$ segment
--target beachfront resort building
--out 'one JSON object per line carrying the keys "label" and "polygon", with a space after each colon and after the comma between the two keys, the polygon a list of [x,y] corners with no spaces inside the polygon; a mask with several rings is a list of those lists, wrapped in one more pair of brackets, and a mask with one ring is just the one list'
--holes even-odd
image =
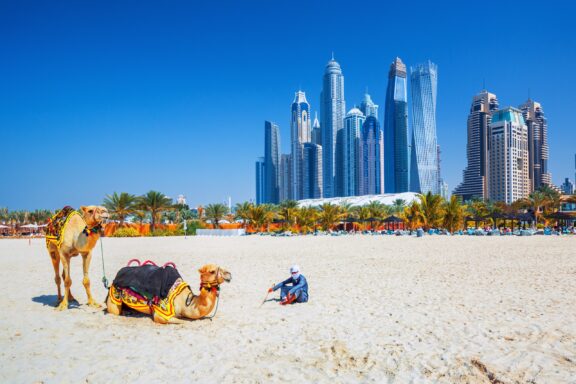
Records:
{"label": "beachfront resort building", "polygon": [[371,195],[384,193],[384,148],[383,133],[377,118],[373,115],[366,118],[362,128],[360,140],[359,159],[359,195]]}
{"label": "beachfront resort building", "polygon": [[320,99],[321,104],[320,106],[322,130],[323,179],[323,191],[324,197],[332,197],[336,196],[336,148],[337,134],[343,127],[345,114],[344,85],[344,79],[340,65],[332,58],[326,66],[323,78],[323,85]]}
{"label": "beachfront resort building", "polygon": [[429,60],[428,62],[411,67],[411,95],[412,117],[412,128],[410,172],[410,191],[425,194],[429,192],[439,195],[439,165],[438,160],[439,154],[437,142],[436,125],[437,76],[437,66]]}
{"label": "beachfront resort building", "polygon": [[295,97],[291,107],[291,133],[292,177],[292,198],[298,200],[303,198],[304,194],[303,159],[303,147],[304,143],[311,142],[311,137],[310,104],[307,102],[305,93],[301,91],[295,92]]}
{"label": "beachfront resort building", "polygon": [[407,77],[406,66],[398,56],[391,65],[389,70],[384,123],[384,142],[385,148],[384,153],[386,157],[384,163],[384,188],[386,193],[399,193],[409,191],[410,186],[409,181],[409,144],[407,98]]}
{"label": "beachfront resort building", "polygon": [[473,97],[467,121],[467,166],[463,172],[463,179],[462,183],[458,185],[453,194],[460,196],[465,200],[469,200],[473,198],[486,199],[488,195],[488,130],[491,120],[493,112],[498,109],[499,104],[495,94],[484,90]]}
{"label": "beachfront resort building", "polygon": [[526,123],[528,131],[529,159],[529,174],[531,191],[537,189],[544,185],[551,185],[551,176],[548,169],[549,150],[547,136],[547,122],[541,104],[530,99],[518,108],[523,112],[524,119]]}
{"label": "beachfront resort building", "polygon": [[264,157],[259,157],[255,164],[256,188],[256,204],[260,204],[264,203],[265,189],[265,162]]}
{"label": "beachfront resort building", "polygon": [[322,148],[320,145],[312,143],[304,143],[303,148],[303,199],[313,199],[322,197]]}
{"label": "beachfront resort building", "polygon": [[489,179],[488,198],[493,201],[501,201],[509,204],[520,199],[525,198],[530,194],[528,130],[521,110],[511,107],[493,112],[489,131]]}
{"label": "beachfront resort building", "polygon": [[280,174],[279,170],[280,164],[280,135],[279,126],[275,123],[269,121],[265,121],[265,144],[264,167],[264,202],[276,204],[280,202]]}
{"label": "beachfront resort building", "polygon": [[344,121],[344,128],[338,134],[337,140],[339,155],[337,158],[341,159],[342,163],[338,165],[337,173],[341,173],[337,179],[340,183],[339,187],[340,191],[339,196],[355,196],[359,194],[359,183],[360,179],[359,166],[359,155],[361,130],[365,120],[365,116],[358,108],[354,107],[348,112]]}

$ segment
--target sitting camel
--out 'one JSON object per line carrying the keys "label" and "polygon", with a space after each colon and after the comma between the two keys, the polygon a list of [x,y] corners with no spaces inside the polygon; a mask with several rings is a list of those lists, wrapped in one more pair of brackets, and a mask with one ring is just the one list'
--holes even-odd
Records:
{"label": "sitting camel", "polygon": [[[111,287],[106,301],[107,312],[116,315],[121,315],[123,305],[146,314],[152,314],[154,322],[165,324],[184,324],[183,318],[192,319],[200,319],[206,317],[213,311],[219,296],[220,284],[231,281],[231,274],[227,271],[214,264],[208,264],[199,269],[200,277],[200,293],[195,295],[188,284],[183,281],[176,269],[165,265],[164,268],[145,264],[143,266],[122,268],[117,274]],[[146,283],[150,284],[152,280],[153,287],[143,287]],[[143,289],[139,289],[142,285]]]}
{"label": "sitting camel", "polygon": [[[89,268],[92,255],[92,250],[100,237],[101,224],[108,218],[108,210],[101,206],[81,206],[81,214],[68,206],[60,211],[50,219],[47,229],[46,240],[46,246],[51,258],[55,274],[55,282],[57,286],[59,304],[56,309],[63,310],[68,308],[69,301],[75,300],[70,291],[72,282],[70,276],[70,261],[72,257],[81,254],[83,259],[83,284],[87,293],[89,306],[100,307],[93,298],[90,289]],[[62,276],[65,288],[63,297],[60,289],[61,280],[59,273],[60,262],[63,268]]]}

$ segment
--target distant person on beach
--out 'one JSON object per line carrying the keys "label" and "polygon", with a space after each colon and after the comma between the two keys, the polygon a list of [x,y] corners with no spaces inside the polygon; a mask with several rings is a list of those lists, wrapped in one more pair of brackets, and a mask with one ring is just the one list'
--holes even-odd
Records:
{"label": "distant person on beach", "polygon": [[291,277],[269,289],[268,292],[270,293],[280,288],[281,292],[280,296],[281,300],[280,304],[283,305],[289,304],[295,302],[308,302],[308,286],[306,278],[300,273],[300,269],[298,265],[293,265],[290,269]]}

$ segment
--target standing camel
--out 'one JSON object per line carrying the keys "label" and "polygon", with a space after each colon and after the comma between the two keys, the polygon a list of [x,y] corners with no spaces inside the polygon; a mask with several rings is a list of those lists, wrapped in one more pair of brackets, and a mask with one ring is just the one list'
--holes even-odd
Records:
{"label": "standing camel", "polygon": [[[71,258],[80,254],[83,260],[83,282],[88,298],[88,305],[94,307],[100,307],[93,298],[90,289],[89,268],[92,255],[92,250],[100,237],[101,224],[108,218],[108,211],[104,206],[81,206],[81,214],[70,207],[64,208],[51,218],[47,228],[46,245],[53,265],[58,293],[58,303],[57,310],[63,310],[68,309],[69,301],[75,300],[70,291],[72,282],[70,276],[70,262]],[[62,263],[62,276],[65,288],[63,297],[61,291],[61,280],[59,270]]]}

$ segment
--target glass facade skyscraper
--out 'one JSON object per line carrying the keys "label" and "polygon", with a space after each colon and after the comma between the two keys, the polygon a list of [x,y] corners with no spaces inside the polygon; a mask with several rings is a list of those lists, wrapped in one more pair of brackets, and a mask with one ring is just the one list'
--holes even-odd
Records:
{"label": "glass facade skyscraper", "polygon": [[258,157],[255,166],[256,188],[256,204],[258,205],[264,203],[265,191],[265,165],[264,157]]}
{"label": "glass facade skyscraper", "polygon": [[280,164],[280,134],[278,125],[269,121],[265,121],[265,144],[264,167],[265,174],[264,189],[264,202],[276,204],[279,203],[280,179],[280,174],[279,170]]}
{"label": "glass facade skyscraper", "polygon": [[379,123],[375,116],[368,116],[363,124],[361,133],[359,153],[359,195],[378,194],[384,193],[384,175],[383,171],[384,167],[384,150],[383,133]]}
{"label": "glass facade skyscraper", "polygon": [[405,64],[397,57],[391,65],[389,70],[384,127],[384,150],[385,158],[384,165],[385,169],[384,174],[385,193],[399,193],[409,191],[409,154],[407,102],[407,76]]}
{"label": "glass facade skyscraper", "polygon": [[311,139],[312,143],[320,145],[322,145],[322,135],[320,123],[318,119],[317,115],[315,112],[315,116],[313,121]]}
{"label": "glass facade skyscraper", "polygon": [[548,169],[549,150],[547,136],[547,120],[544,114],[541,104],[530,99],[520,107],[528,129],[529,163],[529,173],[531,190],[537,189],[544,185],[551,185],[551,176]]}
{"label": "glass facade skyscraper", "polygon": [[303,143],[303,173],[304,177],[303,192],[303,199],[318,198],[322,198],[322,146],[312,143]]}
{"label": "glass facade skyscraper", "polygon": [[438,152],[436,128],[437,71],[437,66],[429,60],[427,63],[411,67],[411,95],[412,117],[412,135],[410,171],[410,191],[425,194],[429,192],[439,195],[439,175]]}
{"label": "glass facade skyscraper", "polygon": [[292,166],[292,198],[298,200],[303,198],[304,179],[302,167],[303,161],[303,144],[311,141],[311,135],[310,106],[306,99],[305,93],[301,91],[295,92],[295,97],[291,107],[291,144]]}
{"label": "glass facade skyscraper", "polygon": [[368,93],[364,93],[364,98],[360,105],[360,109],[364,115],[365,117],[372,116],[378,118],[378,110],[379,106],[375,104],[372,100],[370,95]]}
{"label": "glass facade skyscraper", "polygon": [[463,182],[457,186],[453,193],[454,195],[461,196],[465,201],[473,198],[486,199],[488,195],[489,140],[488,131],[493,112],[498,109],[499,104],[496,95],[484,90],[473,97],[467,121],[467,166],[463,172]]}
{"label": "glass facade skyscraper", "polygon": [[320,109],[321,113],[322,135],[323,175],[323,191],[324,197],[336,197],[336,170],[337,137],[338,131],[342,129],[345,112],[344,89],[344,79],[340,65],[332,58],[326,66],[323,78],[323,85],[320,99],[321,101]]}
{"label": "glass facade skyscraper", "polygon": [[354,196],[359,195],[360,190],[359,185],[360,177],[359,166],[360,154],[359,156],[361,131],[365,120],[364,114],[358,108],[353,108],[348,112],[344,121],[344,127],[341,131],[341,140],[342,144],[340,150],[342,151],[341,156],[343,160],[342,169],[342,191],[341,196]]}

